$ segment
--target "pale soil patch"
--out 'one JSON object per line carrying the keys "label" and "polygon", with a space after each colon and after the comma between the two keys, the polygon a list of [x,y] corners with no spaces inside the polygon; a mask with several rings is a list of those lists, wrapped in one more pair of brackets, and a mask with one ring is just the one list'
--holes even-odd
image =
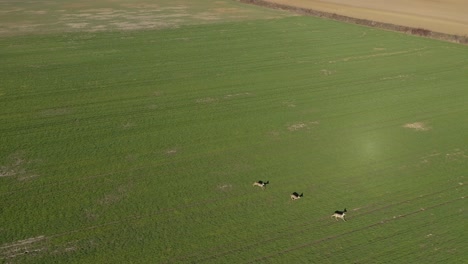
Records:
{"label": "pale soil patch", "polygon": [[0,13],[12,13],[19,12],[23,12],[28,11],[23,8],[12,8],[10,9],[0,10]]}
{"label": "pale soil patch", "polygon": [[159,108],[160,106],[157,104],[149,104],[148,106],[147,104],[147,109],[151,109],[154,110]]}
{"label": "pale soil patch", "polygon": [[129,162],[133,162],[137,160],[139,156],[138,154],[128,154],[127,156],[126,154],[125,160]]}
{"label": "pale soil patch", "polygon": [[163,7],[160,9],[165,10],[174,10],[178,11],[185,10],[189,9],[189,7],[184,5],[179,5],[177,6],[173,6]]}
{"label": "pale soil patch", "polygon": [[209,21],[222,19],[215,13],[209,12],[202,12],[192,16],[194,18],[200,20],[205,20]]}
{"label": "pale soil patch", "polygon": [[340,15],[405,26],[428,29],[437,32],[461,35],[468,35],[468,1],[464,0],[446,0],[442,1],[426,0],[394,0],[390,1],[382,0],[355,0],[351,1],[347,0],[267,0],[268,2],[310,9]]}
{"label": "pale soil patch", "polygon": [[443,160],[447,162],[466,162],[468,159],[468,155],[466,151],[462,149],[457,148],[450,151],[444,154],[439,152],[435,151],[430,154],[424,156],[420,158],[419,163],[418,165],[425,166],[430,165],[435,161],[443,161]]}
{"label": "pale soil patch", "polygon": [[204,98],[198,99],[195,101],[198,103],[204,103],[204,104],[216,102],[219,100],[217,98],[207,97],[208,98]]}
{"label": "pale soil patch", "polygon": [[321,75],[328,76],[333,74],[335,72],[330,70],[324,69],[323,68],[320,72]]}
{"label": "pale soil patch", "polygon": [[151,10],[160,11],[160,5],[156,4],[142,3],[129,4],[131,3],[125,3],[121,5],[122,7],[132,9],[140,9]]}
{"label": "pale soil patch", "polygon": [[417,122],[413,123],[408,123],[402,126],[405,128],[414,129],[412,130],[419,131],[427,131],[431,129],[431,127],[427,126],[425,123],[421,122]]}
{"label": "pale soil patch", "polygon": [[88,209],[85,209],[84,212],[84,218],[88,221],[94,221],[98,219],[99,215],[96,213]]}
{"label": "pale soil patch", "polygon": [[212,8],[214,9],[210,9],[216,12],[223,13],[236,13],[240,11],[238,8]]}
{"label": "pale soil patch", "polygon": [[410,75],[400,74],[400,75],[388,77],[383,77],[379,80],[389,80],[402,79],[406,79],[410,77]]}
{"label": "pale soil patch", "polygon": [[113,191],[107,194],[106,194],[101,198],[96,201],[100,205],[107,206],[115,204],[119,202],[128,196],[128,192],[129,186],[127,185],[122,185],[118,187]]}
{"label": "pale soil patch", "polygon": [[222,100],[229,100],[247,97],[253,95],[249,92],[242,92],[244,93],[229,94],[219,97],[211,97],[201,98],[196,100],[197,103],[202,103],[206,104],[211,103],[218,102]]}
{"label": "pale soil patch", "polygon": [[98,26],[93,26],[88,29],[87,32],[100,32],[108,30],[107,26],[103,25],[96,25]]}
{"label": "pale soil patch", "polygon": [[121,30],[132,30],[141,29],[141,27],[139,25],[132,22],[111,22],[110,25],[116,27]]}
{"label": "pale soil patch", "polygon": [[79,18],[89,18],[94,16],[93,14],[87,13],[83,13],[81,14],[67,14],[63,15],[62,19],[65,20],[67,20]]}
{"label": "pale soil patch", "polygon": [[416,49],[406,50],[393,52],[381,53],[373,54],[369,55],[357,56],[353,56],[340,59],[336,60],[329,61],[329,63],[345,62],[353,60],[366,60],[371,58],[380,57],[385,57],[389,56],[405,54],[410,53],[414,53],[416,52],[425,50],[427,48],[420,48]]}
{"label": "pale soil patch", "polygon": [[40,176],[30,172],[28,167],[36,161],[31,160],[27,158],[25,153],[21,151],[17,151],[19,152],[14,153],[7,158],[5,165],[0,165],[0,177],[15,177],[16,179],[21,181],[26,180]]}
{"label": "pale soil patch", "polygon": [[100,8],[96,9],[86,9],[79,11],[85,13],[90,13],[96,15],[110,15],[118,12],[118,10],[111,8]]}
{"label": "pale soil patch", "polygon": [[90,24],[88,23],[67,23],[69,24],[65,24],[69,27],[75,29],[80,29],[84,28]]}
{"label": "pale soil patch", "polygon": [[275,138],[279,137],[281,134],[279,131],[271,131],[267,132],[267,135],[271,136]]}
{"label": "pale soil patch", "polygon": [[161,91],[155,91],[155,93],[154,91],[152,95],[156,97],[159,97],[163,95],[163,92]]}
{"label": "pale soil patch", "polygon": [[295,124],[288,126],[288,130],[291,131],[296,131],[307,127],[308,126],[304,123],[298,123],[296,124]]}
{"label": "pale soil patch", "polygon": [[290,125],[288,125],[287,129],[290,131],[296,131],[304,129],[308,129],[310,125],[317,125],[320,123],[317,121],[312,121],[310,122],[301,122]]}
{"label": "pale soil patch", "polygon": [[22,255],[40,252],[46,249],[42,243],[47,240],[45,236],[41,235],[41,236],[34,237],[5,244],[0,246],[0,259],[6,260],[7,259],[11,259]]}
{"label": "pale soil patch", "polygon": [[[67,253],[71,252],[75,252],[79,249],[78,248],[73,242],[71,243],[67,243],[67,244],[64,249],[63,247],[63,252]],[[55,250],[54,253],[60,253],[61,251],[59,250]]]}
{"label": "pale soil patch", "polygon": [[[177,18],[189,17],[191,15],[184,13],[180,13],[176,14],[166,14],[158,15],[157,18],[158,19]],[[154,19],[155,17],[149,15],[145,17],[139,16],[125,17],[128,18],[132,18],[134,19],[139,18]]]}
{"label": "pale soil patch", "polygon": [[464,150],[459,149],[455,149],[451,152],[446,154],[446,159],[453,161],[457,161],[464,160],[468,159],[468,154],[466,154]]}
{"label": "pale soil patch", "polygon": [[238,97],[242,97],[251,95],[251,93],[247,92],[244,93],[230,94],[224,96],[223,98],[225,99],[229,99]]}
{"label": "pale soil patch", "polygon": [[43,24],[30,24],[26,22],[26,23],[20,25],[16,24],[4,23],[6,24],[0,25],[4,28],[0,28],[0,32],[2,32],[2,34],[8,34],[12,32],[13,31],[21,33],[35,32],[38,31],[38,28],[43,26]]}
{"label": "pale soil patch", "polygon": [[175,148],[171,148],[173,149],[169,149],[165,151],[166,155],[174,155],[178,153],[178,150]]}
{"label": "pale soil patch", "polygon": [[41,112],[41,116],[45,117],[58,116],[66,115],[71,113],[71,109],[67,108],[55,108],[51,109],[48,109]]}
{"label": "pale soil patch", "polygon": [[426,155],[420,158],[420,164],[428,164],[432,163],[434,159],[438,158],[441,154],[441,153],[434,151],[433,153]]}
{"label": "pale soil patch", "polygon": [[44,240],[46,237],[43,235],[35,237],[34,237],[9,243],[1,245],[0,248],[1,249],[3,250],[6,249],[19,246],[22,246],[34,243]]}
{"label": "pale soil patch", "polygon": [[121,127],[124,129],[129,129],[136,126],[136,124],[130,121],[127,121],[123,123],[122,122]]}
{"label": "pale soil patch", "polygon": [[294,102],[289,101],[286,101],[282,102],[282,104],[283,105],[289,108],[293,108],[297,106],[296,105]]}
{"label": "pale soil patch", "polygon": [[32,10],[30,11],[26,11],[26,13],[30,14],[39,15],[43,15],[47,14],[47,11],[41,10]]}
{"label": "pale soil patch", "polygon": [[233,187],[232,184],[220,183],[222,184],[218,184],[217,187],[218,190],[225,192],[232,190]]}

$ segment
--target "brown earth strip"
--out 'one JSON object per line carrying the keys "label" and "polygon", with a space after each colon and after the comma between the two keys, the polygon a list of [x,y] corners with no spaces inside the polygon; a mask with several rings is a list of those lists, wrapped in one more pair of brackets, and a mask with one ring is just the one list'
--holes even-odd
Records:
{"label": "brown earth strip", "polygon": [[[436,32],[425,28],[417,27],[412,27],[408,25],[401,25],[385,22],[381,22],[370,19],[353,17],[319,10],[311,9],[308,4],[296,5],[298,1],[287,1],[287,4],[281,4],[285,1],[271,0],[236,0],[243,3],[252,4],[265,7],[289,11],[302,15],[312,16],[330,19],[349,23],[384,29],[392,31],[403,32],[407,34],[415,35],[446,41],[464,44],[468,44],[468,35],[461,35],[467,33],[463,29],[459,34],[454,34],[450,29],[444,30],[451,33]],[[462,29],[468,28],[468,25],[461,24]],[[343,5],[343,9],[348,8]],[[374,17],[379,17],[377,13]]]}

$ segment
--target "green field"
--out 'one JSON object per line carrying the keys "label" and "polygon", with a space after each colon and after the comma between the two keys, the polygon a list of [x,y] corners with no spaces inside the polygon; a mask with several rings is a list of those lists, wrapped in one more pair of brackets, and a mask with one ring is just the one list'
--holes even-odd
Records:
{"label": "green field", "polygon": [[[267,9],[227,0],[163,0],[152,6],[151,1],[137,0],[126,6],[125,1],[51,1],[28,1],[0,2],[0,59],[0,258],[3,263],[461,263],[467,259],[466,203],[468,164],[468,47],[460,45]],[[333,211],[348,209],[347,223],[329,218]],[[251,185],[257,180],[271,181],[265,191]],[[67,25],[66,16],[76,18],[82,26]],[[291,192],[305,193],[302,199],[290,201]],[[122,15],[100,20],[101,13]],[[147,24],[128,14],[144,17]],[[155,27],[147,21],[159,21]]]}

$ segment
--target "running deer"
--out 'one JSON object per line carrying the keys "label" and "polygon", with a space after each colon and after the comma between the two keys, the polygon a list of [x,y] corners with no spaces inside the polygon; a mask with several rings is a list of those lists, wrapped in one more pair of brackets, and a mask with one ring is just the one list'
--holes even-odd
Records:
{"label": "running deer", "polygon": [[254,181],[253,186],[258,186],[262,188],[263,190],[265,189],[267,184],[269,184],[269,181],[264,182],[260,180],[260,181],[255,182]]}
{"label": "running deer", "polygon": [[302,196],[303,198],[303,193],[299,194],[297,192],[293,192],[290,197],[291,197],[291,200],[296,200],[301,198]]}
{"label": "running deer", "polygon": [[346,208],[342,211],[338,211],[338,210],[334,212],[334,213],[331,217],[333,218],[334,216],[336,221],[337,220],[338,222],[338,218],[343,219],[341,220],[346,221],[345,216],[346,212],[347,212]]}

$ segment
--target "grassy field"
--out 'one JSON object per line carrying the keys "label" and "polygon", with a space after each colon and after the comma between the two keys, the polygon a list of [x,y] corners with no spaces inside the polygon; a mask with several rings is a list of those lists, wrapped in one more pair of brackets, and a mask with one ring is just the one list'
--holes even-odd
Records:
{"label": "grassy field", "polygon": [[[160,1],[152,16],[184,17],[171,26],[124,29],[112,27],[114,20],[104,21],[100,30],[93,29],[99,14],[79,29],[42,20],[43,29],[35,33],[3,28],[0,71],[0,147],[0,258],[5,263],[254,263],[460,263],[466,260],[466,190],[468,167],[468,96],[467,83],[468,47],[309,17],[301,17],[226,0]],[[69,10],[54,1],[44,1],[49,9],[29,6],[34,3],[19,1],[16,15],[10,12],[5,21],[26,21],[20,15],[29,10],[68,14],[92,13],[91,8],[110,8],[102,3],[69,1]],[[136,13],[147,8],[148,1],[134,1],[135,7],[124,6],[122,1],[112,1],[114,12]],[[329,217],[332,213],[347,207],[348,222],[337,222]],[[197,14],[220,9],[224,10],[214,20],[197,19]],[[256,180],[270,180],[266,191],[251,185]],[[291,202],[288,197],[294,191],[305,194],[301,200]],[[3,2],[4,7],[14,9],[15,5]],[[174,15],[175,10],[183,10],[184,16]],[[84,2],[87,7],[72,7]]]}

